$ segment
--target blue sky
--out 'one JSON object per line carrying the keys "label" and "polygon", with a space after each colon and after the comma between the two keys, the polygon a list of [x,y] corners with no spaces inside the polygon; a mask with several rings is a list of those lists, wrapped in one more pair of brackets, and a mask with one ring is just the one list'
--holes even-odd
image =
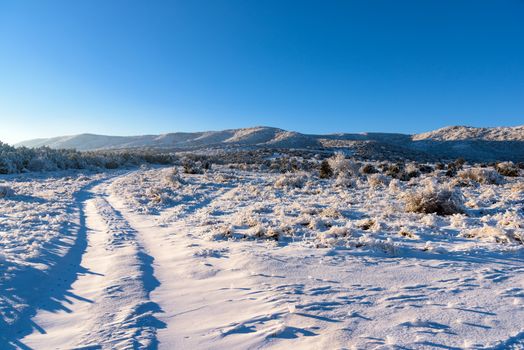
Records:
{"label": "blue sky", "polygon": [[312,133],[377,131],[414,133],[453,124],[487,126],[524,124],[524,0],[450,0],[274,1],[270,0],[150,1],[113,0],[58,1],[0,0],[0,140],[10,142],[33,138],[86,132],[121,135],[206,130],[265,125]]}

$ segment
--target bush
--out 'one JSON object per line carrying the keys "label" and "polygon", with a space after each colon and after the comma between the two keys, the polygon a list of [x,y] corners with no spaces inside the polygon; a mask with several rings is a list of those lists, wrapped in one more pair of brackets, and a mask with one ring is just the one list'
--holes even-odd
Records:
{"label": "bush", "polygon": [[164,179],[168,186],[170,186],[174,188],[178,188],[183,184],[185,183],[183,179],[181,177],[176,167],[172,167],[174,168],[167,170]]}
{"label": "bush", "polygon": [[445,164],[438,162],[440,163],[435,164],[435,170],[444,170],[445,168]]}
{"label": "bush", "polygon": [[460,171],[457,176],[464,180],[469,180],[477,182],[483,184],[498,184],[502,183],[503,179],[498,172],[492,169],[484,168],[471,168]]}
{"label": "bush", "polygon": [[186,159],[183,163],[183,172],[186,174],[203,174],[204,172],[200,162],[193,162],[192,160]]}
{"label": "bush", "polygon": [[335,155],[327,160],[327,162],[332,170],[334,175],[344,174],[350,172],[351,168],[351,162],[347,159],[346,158],[344,154],[340,153],[336,153]]}
{"label": "bush", "polygon": [[502,162],[497,164],[495,168],[498,173],[504,176],[512,177],[516,177],[519,176],[519,168],[512,162]]}
{"label": "bush", "polygon": [[378,172],[378,170],[371,164],[367,163],[360,168],[359,172],[362,174],[374,174]]}
{"label": "bush", "polygon": [[355,188],[357,185],[357,183],[354,178],[353,178],[346,174],[339,174],[336,179],[335,181],[335,185],[336,187],[349,188]]}
{"label": "bush", "polygon": [[333,175],[333,171],[328,161],[327,160],[323,160],[321,163],[319,173],[319,177],[323,179],[331,178]]}
{"label": "bush", "polygon": [[389,185],[391,179],[387,176],[382,174],[372,174],[367,177],[368,182],[371,187],[373,188],[384,187]]}
{"label": "bush", "polygon": [[19,173],[29,171],[51,171],[73,169],[100,168],[106,168],[111,169],[126,166],[134,166],[146,163],[159,164],[173,164],[176,160],[174,156],[168,153],[157,152],[149,150],[117,151],[101,151],[81,152],[69,149],[52,149],[47,147],[43,147],[31,149],[24,147],[20,147],[16,148],[0,142],[0,174],[8,174]]}
{"label": "bush", "polygon": [[282,188],[288,187],[289,188],[302,188],[305,184],[307,180],[307,177],[305,173],[285,173],[287,174],[283,174],[278,177],[274,184],[275,187]]}
{"label": "bush", "polygon": [[421,164],[420,166],[419,164],[419,169],[420,173],[421,173],[425,174],[430,173],[434,171],[434,168],[430,165],[425,164]]}
{"label": "bush", "polygon": [[391,177],[399,180],[406,181],[410,179],[408,175],[405,171],[404,166],[401,164],[390,164],[387,168],[385,172],[385,174]]}
{"label": "bush", "polygon": [[14,195],[14,190],[9,187],[4,185],[0,185],[0,198],[4,198],[9,197]]}
{"label": "bush", "polygon": [[495,243],[512,243],[521,242],[520,236],[512,234],[512,233],[500,228],[486,225],[480,228],[471,229],[462,234],[465,238],[477,238],[484,241]]}
{"label": "bush", "polygon": [[420,172],[419,168],[416,164],[410,163],[405,168],[406,177],[410,179],[416,177],[420,176],[421,173]]}
{"label": "bush", "polygon": [[420,192],[413,191],[404,195],[405,208],[407,212],[411,212],[428,214],[433,213],[440,215],[451,215],[465,212],[464,211],[464,199],[462,195],[458,190],[445,186],[440,186],[432,182],[427,182],[426,186]]}

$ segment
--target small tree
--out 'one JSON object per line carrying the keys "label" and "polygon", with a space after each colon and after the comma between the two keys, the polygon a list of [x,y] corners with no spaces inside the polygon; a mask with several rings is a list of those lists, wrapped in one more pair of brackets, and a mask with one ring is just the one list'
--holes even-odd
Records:
{"label": "small tree", "polygon": [[333,175],[333,171],[327,160],[324,160],[321,162],[319,176],[323,179],[331,178]]}

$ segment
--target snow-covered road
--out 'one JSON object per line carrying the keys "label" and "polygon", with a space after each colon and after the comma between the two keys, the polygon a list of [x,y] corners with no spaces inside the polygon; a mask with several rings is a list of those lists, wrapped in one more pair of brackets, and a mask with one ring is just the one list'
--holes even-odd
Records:
{"label": "snow-covered road", "polygon": [[106,199],[107,183],[101,183],[84,195],[82,206],[88,244],[82,258],[77,278],[66,293],[61,310],[43,310],[33,319],[41,331],[36,331],[21,341],[26,345],[36,349],[64,349],[82,346],[100,346],[104,348],[120,348],[124,349],[151,348],[156,345],[156,330],[164,325],[155,316],[160,310],[159,306],[150,300],[150,292],[159,284],[153,275],[152,264],[153,259],[146,253],[140,242],[139,234]]}

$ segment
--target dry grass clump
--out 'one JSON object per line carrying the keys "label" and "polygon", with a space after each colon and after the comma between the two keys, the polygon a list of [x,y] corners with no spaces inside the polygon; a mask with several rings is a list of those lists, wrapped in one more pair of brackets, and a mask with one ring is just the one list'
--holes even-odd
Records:
{"label": "dry grass clump", "polygon": [[511,188],[511,191],[515,193],[524,193],[524,182],[519,182],[514,184],[513,184]]}
{"label": "dry grass clump", "polygon": [[433,182],[427,182],[425,187],[422,190],[409,192],[403,195],[403,197],[405,204],[405,210],[408,212],[422,213],[427,214],[434,213],[440,215],[451,215],[465,212],[463,195],[458,190],[450,188],[449,186],[438,185]]}
{"label": "dry grass clump", "polygon": [[304,173],[287,173],[279,176],[276,181],[275,180],[274,186],[278,188],[302,188],[305,184],[306,183],[308,178],[306,174]]}
{"label": "dry grass clump", "polygon": [[365,230],[369,230],[375,225],[376,221],[370,218],[366,218],[368,219],[363,219],[356,222],[355,225],[360,229]]}
{"label": "dry grass clump", "polygon": [[177,188],[184,184],[184,180],[181,177],[177,169],[178,168],[172,168],[167,171],[164,177],[166,184],[172,187]]}
{"label": "dry grass clump", "polygon": [[0,198],[4,198],[9,197],[14,195],[14,190],[8,186],[2,185],[0,185]]}
{"label": "dry grass clump", "polygon": [[500,174],[496,171],[492,169],[484,168],[471,168],[460,171],[457,176],[464,180],[469,180],[477,182],[481,184],[499,184],[503,182],[503,179]]}
{"label": "dry grass clump", "polygon": [[485,226],[469,230],[462,234],[465,238],[477,238],[484,241],[495,243],[523,243],[522,237],[511,232],[497,227],[489,226]]}
{"label": "dry grass clump", "polygon": [[495,168],[498,173],[504,176],[512,177],[516,177],[520,175],[520,170],[517,165],[516,165],[512,162],[501,162],[496,165]]}
{"label": "dry grass clump", "polygon": [[322,211],[320,214],[321,217],[330,218],[334,218],[334,219],[343,217],[343,215],[337,209],[330,207],[322,210]]}
{"label": "dry grass clump", "polygon": [[329,230],[317,233],[317,247],[326,247],[333,246],[346,242],[347,238],[351,233],[347,227],[333,226]]}
{"label": "dry grass clump", "polygon": [[339,174],[336,179],[334,183],[335,187],[348,188],[355,188],[357,187],[357,183],[354,178],[351,177],[347,174]]}
{"label": "dry grass clump", "polygon": [[374,188],[385,187],[389,185],[391,178],[385,175],[381,174],[372,174],[367,177],[368,182],[371,187]]}
{"label": "dry grass clump", "polygon": [[401,228],[399,232],[398,233],[400,236],[411,239],[418,239],[419,237],[415,234],[405,228]]}

